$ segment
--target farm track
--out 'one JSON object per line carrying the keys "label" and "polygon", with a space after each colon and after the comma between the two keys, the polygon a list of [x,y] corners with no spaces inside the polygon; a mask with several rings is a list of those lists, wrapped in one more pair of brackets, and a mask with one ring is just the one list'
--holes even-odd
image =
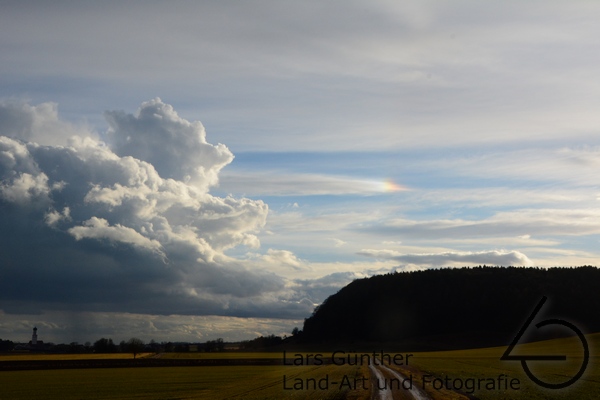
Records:
{"label": "farm track", "polygon": [[428,394],[419,388],[413,385],[410,389],[405,389],[401,387],[393,389],[391,381],[400,382],[404,381],[407,377],[394,370],[384,365],[376,366],[371,365],[369,369],[371,373],[372,389],[372,394],[371,398],[374,400],[396,400],[400,399],[421,400],[430,400],[431,398]]}

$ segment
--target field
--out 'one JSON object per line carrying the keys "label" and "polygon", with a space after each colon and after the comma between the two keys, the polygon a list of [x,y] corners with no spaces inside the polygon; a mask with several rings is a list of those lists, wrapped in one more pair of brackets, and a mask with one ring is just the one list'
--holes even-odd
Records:
{"label": "field", "polygon": [[[419,370],[419,374],[429,374],[440,377],[461,378],[464,384],[466,378],[496,378],[501,374],[518,379],[520,383],[518,390],[475,390],[473,395],[480,399],[495,399],[499,398],[522,399],[596,399],[600,390],[600,358],[597,350],[600,350],[600,334],[587,335],[590,352],[590,359],[586,370],[582,378],[570,386],[563,389],[546,389],[535,384],[526,376],[520,363],[516,361],[501,361],[500,358],[506,349],[505,347],[415,354],[415,365]],[[534,375],[545,382],[552,383],[564,382],[576,374],[582,363],[582,346],[577,338],[567,338],[520,345],[515,347],[514,354],[521,355],[567,355],[567,361],[527,361]]]}
{"label": "field", "polygon": [[302,366],[291,369],[278,366],[221,366],[217,367],[177,367],[101,369],[24,371],[10,371],[0,372],[0,384],[3,399],[40,399],[224,399],[228,398],[247,399],[277,399],[281,398],[302,399],[336,399],[345,398],[346,391],[333,390],[303,390],[287,391],[283,390],[283,374],[289,379],[321,379],[329,373],[332,380],[345,373],[353,374],[357,371],[355,367],[342,368],[331,366]]}
{"label": "field", "polygon": [[[5,361],[34,360],[72,360],[117,359],[132,359],[132,353],[99,354],[88,354],[90,353],[82,354],[37,354],[19,353],[17,354],[0,354],[0,362]],[[147,357],[153,355],[153,353],[140,353],[135,357],[140,358]]]}
{"label": "field", "polygon": [[[0,372],[0,398],[5,399],[262,399],[369,399],[375,385],[367,365],[350,365],[346,359],[342,365],[330,365],[331,353],[322,352],[323,365],[236,365],[173,367],[58,369]],[[600,334],[588,335],[591,357],[586,371],[582,378],[571,386],[560,390],[545,389],[529,381],[519,361],[500,361],[505,347],[457,351],[414,353],[408,364],[392,365],[393,369],[412,379],[415,386],[422,386],[431,399],[466,399],[468,394],[480,399],[508,398],[513,399],[595,399],[600,391],[600,367],[596,349],[600,349]],[[546,382],[564,382],[576,373],[581,364],[581,346],[576,337],[517,346],[513,354],[566,354],[568,361],[554,362],[527,361],[535,375]],[[281,363],[283,353],[175,353],[161,355],[166,359],[220,358],[224,360],[238,359],[256,360],[273,358]],[[0,362],[18,359],[58,359],[57,355],[18,355],[14,356],[0,356]],[[447,376],[451,386],[435,387],[433,380],[441,384]],[[517,388],[502,386],[515,378],[519,383]],[[85,357],[89,358],[94,355],[63,355],[63,359]],[[287,352],[288,364],[294,359],[295,352]],[[483,383],[478,389],[468,386],[476,383],[479,378]],[[306,359],[309,353],[299,353],[299,358]],[[95,355],[100,359],[116,355]],[[488,386],[491,379],[495,379],[493,387]],[[116,357],[132,357],[123,354]]]}

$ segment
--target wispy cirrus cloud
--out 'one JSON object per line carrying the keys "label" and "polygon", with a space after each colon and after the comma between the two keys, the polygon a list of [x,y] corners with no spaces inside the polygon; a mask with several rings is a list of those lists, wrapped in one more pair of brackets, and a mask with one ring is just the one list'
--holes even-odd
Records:
{"label": "wispy cirrus cloud", "polygon": [[[598,182],[597,171],[600,166],[600,147],[587,145],[569,146],[556,145],[552,146],[522,149],[515,149],[507,151],[492,151],[468,156],[448,157],[443,160],[429,160],[428,165],[450,170],[455,174],[468,177],[502,179],[517,183],[535,182],[536,185],[553,184],[560,185],[556,196],[565,195],[575,197],[580,196],[578,192],[566,193],[564,187],[590,187],[596,188]],[[542,186],[541,195],[552,196],[548,189],[544,190]],[[537,197],[534,190],[530,189],[533,199]]]}
{"label": "wispy cirrus cloud", "polygon": [[[191,117],[203,110],[220,141],[241,150],[378,151],[393,149],[503,144],[564,139],[564,133],[598,143],[594,133],[598,125],[597,100],[595,37],[599,34],[595,19],[598,6],[588,1],[564,5],[561,1],[516,3],[487,6],[469,0],[452,3],[422,2],[417,5],[373,0],[366,9],[360,2],[235,5],[224,3],[192,3],[176,7],[158,3],[135,7],[114,3],[102,7],[58,2],[51,9],[13,2],[3,8],[0,46],[11,54],[0,67],[3,76],[9,77],[3,97],[27,92],[46,99],[55,91],[75,110],[101,109],[114,104],[122,108],[129,102],[159,94],[178,101],[178,108]],[[164,30],[142,22],[160,17]],[[103,96],[91,95],[84,87],[98,87]]]}
{"label": "wispy cirrus cloud", "polygon": [[287,171],[248,171],[246,172],[223,172],[220,181],[220,189],[227,192],[243,193],[249,195],[276,196],[308,196],[331,195],[370,195],[411,190],[408,188],[400,185],[389,179],[362,179],[350,177],[320,174],[313,174],[291,173]]}
{"label": "wispy cirrus cloud", "polygon": [[525,235],[535,235],[539,237],[562,236],[578,236],[600,234],[600,209],[519,209],[510,211],[499,212],[487,218],[473,219],[430,219],[426,221],[397,218],[377,223],[366,224],[355,229],[385,236],[404,237],[411,237],[423,239],[450,239],[484,237],[515,237]]}

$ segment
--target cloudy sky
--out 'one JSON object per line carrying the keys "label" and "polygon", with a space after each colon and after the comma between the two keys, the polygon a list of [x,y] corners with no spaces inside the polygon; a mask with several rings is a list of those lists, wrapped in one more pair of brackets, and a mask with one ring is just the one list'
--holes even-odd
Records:
{"label": "cloudy sky", "polygon": [[289,334],[324,299],[355,278],[398,270],[480,265],[559,266],[598,265],[600,251],[600,4],[590,1],[373,1],[131,2],[0,1],[0,338],[27,341],[34,324],[42,341],[95,341],[101,337],[204,341],[217,338],[236,340],[271,334]]}

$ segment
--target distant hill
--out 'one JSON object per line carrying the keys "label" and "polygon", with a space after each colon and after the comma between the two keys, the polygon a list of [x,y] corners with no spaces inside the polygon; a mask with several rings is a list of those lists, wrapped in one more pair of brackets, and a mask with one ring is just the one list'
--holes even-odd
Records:
{"label": "distant hill", "polygon": [[[509,344],[544,295],[548,299],[533,323],[549,318],[558,318],[570,321],[585,333],[600,332],[600,269],[589,266],[574,268],[554,268],[488,267],[451,268],[388,274],[354,281],[329,298],[305,321],[301,338],[304,343],[332,345],[387,343],[418,350],[482,347]],[[532,323],[524,340],[538,340],[574,334],[565,327],[536,329]]]}

